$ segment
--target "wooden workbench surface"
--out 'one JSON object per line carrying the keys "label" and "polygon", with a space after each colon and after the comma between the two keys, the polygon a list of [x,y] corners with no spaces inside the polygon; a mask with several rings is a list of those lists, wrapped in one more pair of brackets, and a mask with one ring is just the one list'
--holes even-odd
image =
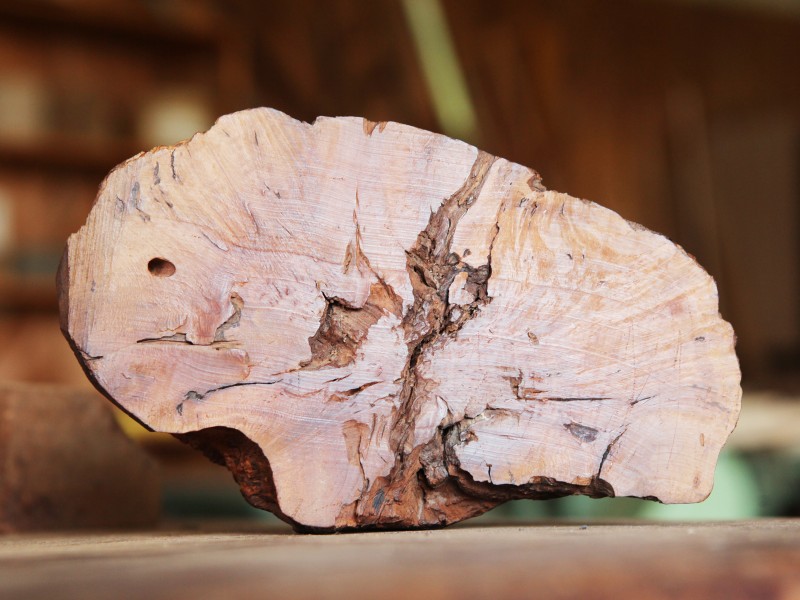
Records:
{"label": "wooden workbench surface", "polygon": [[530,597],[553,598],[800,598],[800,520],[765,520],[733,523],[683,524],[543,524],[520,526],[461,526],[435,531],[363,533],[322,536],[298,535],[274,526],[174,527],[159,532],[13,535],[0,538],[0,596],[4,598],[148,598],[320,598],[471,598]]}

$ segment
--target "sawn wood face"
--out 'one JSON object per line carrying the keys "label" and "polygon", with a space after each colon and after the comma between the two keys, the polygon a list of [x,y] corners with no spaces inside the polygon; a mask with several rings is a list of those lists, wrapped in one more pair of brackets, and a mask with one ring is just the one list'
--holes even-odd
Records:
{"label": "sawn wood face", "polygon": [[720,318],[715,283],[682,248],[594,203],[546,190],[536,172],[446,137],[395,123],[371,123],[359,118],[319,118],[312,126],[266,108],[223,116],[212,129],[183,144],[138,155],[115,169],[105,180],[86,225],[69,239],[59,276],[62,327],[90,378],[108,397],[149,428],[173,433],[232,470],[248,501],[308,530],[429,527],[460,521],[512,498],[545,498],[570,494],[646,497],[668,503],[701,501],[710,493],[717,454],[737,421],[741,391],[732,327]]}

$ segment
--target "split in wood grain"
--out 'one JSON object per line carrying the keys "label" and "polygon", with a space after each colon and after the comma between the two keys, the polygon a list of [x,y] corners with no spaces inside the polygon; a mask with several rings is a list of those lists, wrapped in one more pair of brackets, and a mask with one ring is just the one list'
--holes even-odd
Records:
{"label": "split in wood grain", "polygon": [[210,131],[174,148],[159,148],[129,160],[108,175],[85,227],[70,238],[60,273],[62,327],[88,375],[103,392],[150,428],[173,433],[231,469],[247,500],[306,530],[429,527],[459,521],[513,498],[547,498],[571,494],[639,496],[667,502],[697,502],[710,493],[716,457],[737,419],[741,394],[732,328],[719,317],[715,284],[690,256],[667,239],[590,202],[546,190],[536,172],[448,138],[395,123],[376,124],[356,118],[321,118],[309,126],[270,109],[257,109],[223,117]]}

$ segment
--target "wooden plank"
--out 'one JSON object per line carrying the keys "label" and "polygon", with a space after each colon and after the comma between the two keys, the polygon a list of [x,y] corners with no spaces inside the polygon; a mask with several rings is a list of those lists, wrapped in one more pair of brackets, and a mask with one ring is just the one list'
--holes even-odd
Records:
{"label": "wooden plank", "polygon": [[590,525],[573,524],[488,527],[457,527],[437,531],[391,532],[322,536],[294,535],[286,529],[259,527],[236,529],[208,526],[137,534],[14,536],[0,538],[0,596],[6,599],[21,598],[194,598],[268,597],[273,598],[499,598],[504,597],[652,599],[671,598],[797,598],[800,590],[800,520],[766,520],[734,523],[668,524],[637,523]]}

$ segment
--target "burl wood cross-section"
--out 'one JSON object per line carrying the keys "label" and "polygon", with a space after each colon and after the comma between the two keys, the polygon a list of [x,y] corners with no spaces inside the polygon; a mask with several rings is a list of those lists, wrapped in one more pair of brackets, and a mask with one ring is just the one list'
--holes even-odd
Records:
{"label": "burl wood cross-section", "polygon": [[737,420],[741,399],[732,328],[719,317],[715,283],[682,248],[596,204],[546,189],[536,172],[447,137],[395,123],[374,123],[358,118],[321,118],[309,125],[272,110],[256,109],[222,117],[211,130],[175,147],[161,147],[128,160],[107,176],[85,226],[69,240],[59,277],[62,326],[87,373],[98,388],[147,427],[173,434],[231,469],[247,500],[304,530],[431,527],[459,521],[515,498],[541,499],[573,494],[645,497],[667,503],[698,502],[710,494],[717,455]]}

